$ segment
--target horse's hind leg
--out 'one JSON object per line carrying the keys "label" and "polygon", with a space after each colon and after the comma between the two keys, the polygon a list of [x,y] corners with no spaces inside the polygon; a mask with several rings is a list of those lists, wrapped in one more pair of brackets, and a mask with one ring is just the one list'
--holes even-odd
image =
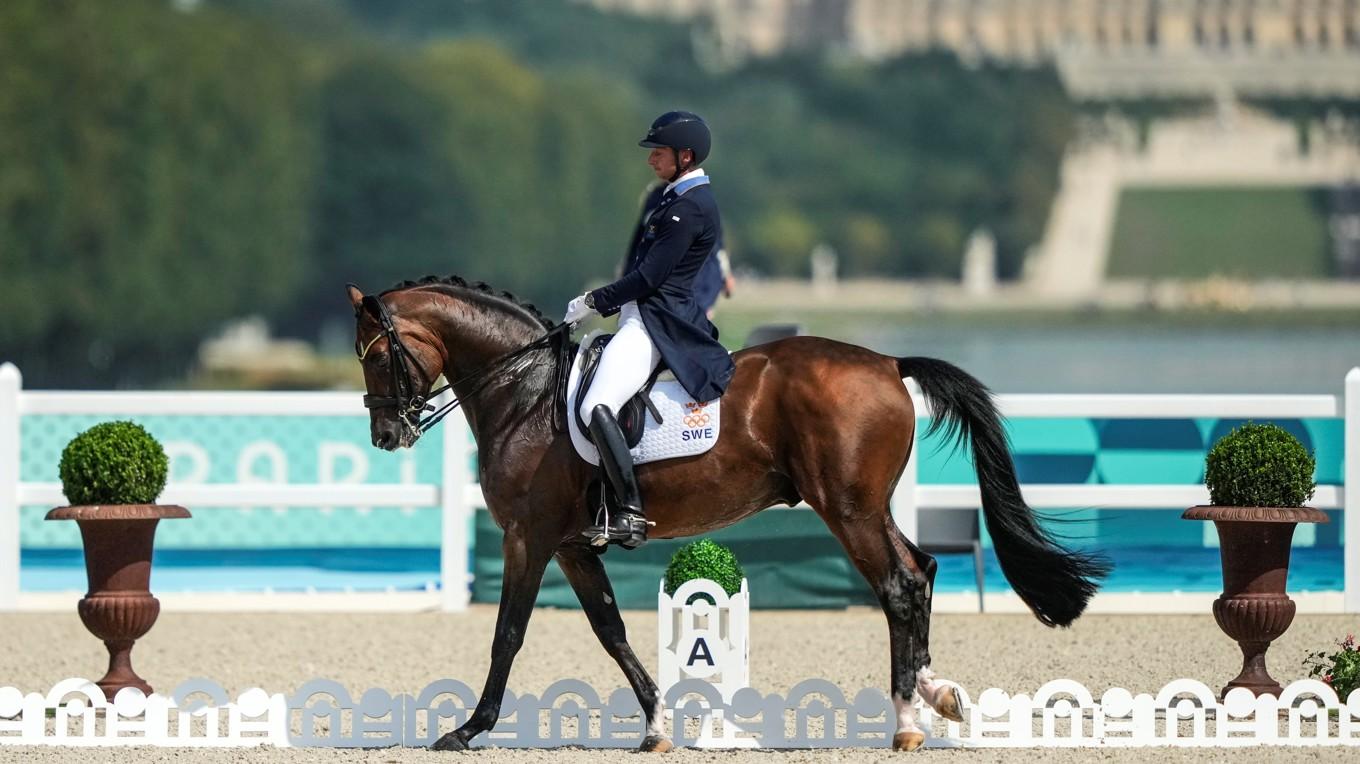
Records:
{"label": "horse's hind leg", "polygon": [[897,731],[893,740],[894,750],[914,750],[924,743],[925,734],[916,724],[914,702],[916,694],[947,718],[959,719],[957,697],[951,687],[935,684],[928,668],[930,662],[928,644],[930,605],[935,569],[934,559],[912,545],[899,533],[885,505],[881,512],[868,512],[854,505],[830,511],[817,508],[852,561],[874,591],[889,622],[891,662],[891,691],[897,715]]}
{"label": "horse's hind leg", "polygon": [[658,752],[667,752],[674,746],[663,728],[664,710],[658,688],[638,659],[627,641],[625,626],[620,615],[612,587],[600,558],[596,553],[579,546],[568,546],[558,551],[556,555],[560,566],[579,599],[595,633],[605,650],[618,663],[636,694],[647,723],[647,733],[639,750]]}
{"label": "horse's hind leg", "polygon": [[895,549],[898,543],[907,550],[907,557],[915,561],[916,567],[924,571],[927,577],[924,607],[925,618],[920,637],[920,650],[923,662],[916,674],[916,689],[924,701],[945,718],[957,722],[962,722],[962,702],[955,684],[936,682],[934,673],[930,668],[930,659],[928,647],[929,625],[937,564],[934,557],[915,546],[900,531],[895,522],[890,517],[887,523],[889,540]]}

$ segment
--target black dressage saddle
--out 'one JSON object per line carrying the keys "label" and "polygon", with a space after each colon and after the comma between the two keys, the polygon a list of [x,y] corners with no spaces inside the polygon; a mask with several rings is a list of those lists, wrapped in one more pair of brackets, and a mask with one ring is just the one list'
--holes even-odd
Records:
{"label": "black dressage saddle", "polygon": [[[642,389],[625,403],[615,415],[630,450],[639,443],[644,433],[646,412],[650,412],[659,425],[664,421],[650,398],[650,392],[660,374],[664,371],[666,365],[662,361],[653,372]],[[580,432],[593,443],[588,424],[581,416],[579,406],[593,382],[605,347],[614,335],[603,334],[596,337],[586,349],[583,359],[576,398],[577,404],[571,414],[575,417]]]}

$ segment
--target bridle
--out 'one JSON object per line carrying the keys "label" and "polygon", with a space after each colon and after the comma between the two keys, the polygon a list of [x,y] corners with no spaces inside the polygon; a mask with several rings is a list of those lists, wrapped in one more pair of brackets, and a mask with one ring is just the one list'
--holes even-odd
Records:
{"label": "bridle", "polygon": [[[356,352],[361,363],[374,343],[384,337],[388,340],[391,359],[389,366],[394,394],[389,396],[363,395],[363,404],[368,409],[394,407],[411,443],[440,422],[445,416],[486,387],[505,364],[532,351],[547,348],[559,337],[563,338],[558,356],[556,389],[564,389],[566,378],[564,372],[572,324],[560,324],[549,330],[547,334],[517,349],[498,357],[469,374],[423,395],[416,393],[409,366],[414,366],[419,372],[423,381],[432,386],[434,379],[427,375],[417,359],[403,344],[385,304],[376,295],[363,296],[362,304],[379,322],[382,331],[361,348],[356,341]],[[428,402],[443,392],[471,382],[474,386],[461,397],[453,399],[437,408]]]}

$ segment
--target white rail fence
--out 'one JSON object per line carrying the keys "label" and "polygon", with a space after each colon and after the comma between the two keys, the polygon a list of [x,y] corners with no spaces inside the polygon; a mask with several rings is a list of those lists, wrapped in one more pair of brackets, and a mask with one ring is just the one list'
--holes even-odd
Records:
{"label": "white rail fence", "polygon": [[[367,416],[357,393],[315,393],[89,392],[23,391],[20,371],[10,363],[0,365],[0,612],[19,606],[19,506],[65,504],[59,483],[20,481],[20,418],[40,414],[89,414],[105,416],[197,415]],[[472,448],[465,419],[456,411],[440,428],[444,451],[439,484],[170,484],[160,500],[190,506],[283,506],[356,505],[440,507],[442,515],[441,562],[442,608],[459,611],[468,605],[468,523],[472,511],[485,506],[480,486],[469,466]],[[1360,485],[1360,366],[1346,375],[1344,395],[998,395],[1001,412],[1006,418],[1252,418],[1256,419],[1335,418],[1344,419],[1344,486]],[[1025,499],[1034,507],[1119,509],[1180,508],[1209,502],[1203,485],[1023,484]],[[894,518],[909,537],[915,537],[917,509],[965,509],[980,506],[976,484],[919,484],[916,448],[892,501]],[[1360,522],[1346,522],[1344,534],[1344,611],[1360,613]],[[1360,491],[1348,492],[1341,486],[1319,486],[1312,502],[1317,508],[1345,510],[1345,518],[1360,517]]]}

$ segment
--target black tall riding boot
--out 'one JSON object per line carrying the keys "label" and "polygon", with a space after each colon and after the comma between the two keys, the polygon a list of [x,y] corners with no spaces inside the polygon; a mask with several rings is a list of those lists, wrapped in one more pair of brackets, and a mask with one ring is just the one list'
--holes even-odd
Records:
{"label": "black tall riding boot", "polygon": [[600,545],[617,540],[624,548],[633,549],[646,543],[647,523],[644,516],[640,492],[636,479],[631,454],[621,429],[612,411],[606,405],[598,405],[593,409],[589,430],[600,456],[601,464],[619,502],[620,510],[608,519],[607,527],[596,526],[585,531],[592,544]]}

